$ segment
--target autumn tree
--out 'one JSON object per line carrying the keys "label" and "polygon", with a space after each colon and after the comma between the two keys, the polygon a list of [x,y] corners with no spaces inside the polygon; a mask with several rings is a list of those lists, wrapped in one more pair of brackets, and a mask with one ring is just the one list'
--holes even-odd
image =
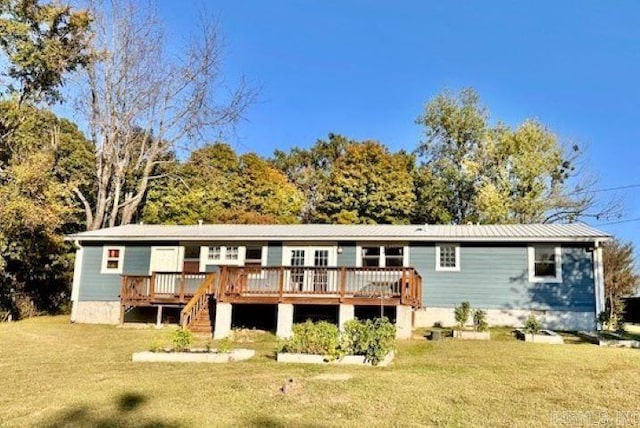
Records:
{"label": "autumn tree", "polygon": [[295,147],[287,152],[279,150],[275,151],[274,156],[271,162],[288,177],[289,181],[295,185],[304,195],[305,203],[300,217],[303,223],[309,223],[317,221],[318,202],[323,198],[322,192],[326,189],[334,165],[338,158],[344,155],[346,148],[350,143],[349,139],[337,134],[329,133],[327,140],[318,139],[309,149]]}
{"label": "autumn tree", "polygon": [[77,187],[74,192],[84,207],[87,229],[130,223],[139,210],[151,183],[163,176],[157,172],[172,151],[189,152],[202,141],[237,123],[248,105],[253,101],[254,93],[243,82],[233,88],[226,84],[222,71],[222,43],[220,31],[213,20],[203,20],[187,46],[169,51],[165,32],[150,5],[144,7],[133,1],[118,0],[104,4],[94,3],[92,7],[95,31],[91,51],[96,58],[87,68],[84,90],[79,100],[80,108],[90,129],[90,136],[97,155],[95,164],[93,197]]}
{"label": "autumn tree", "polygon": [[343,153],[333,163],[328,179],[322,190],[322,198],[318,203],[316,221],[330,223],[352,224],[359,223],[402,224],[409,223],[415,202],[411,172],[413,165],[413,158],[404,153],[392,153],[380,143],[372,141],[358,142],[351,141],[346,146]]}
{"label": "autumn tree", "polygon": [[463,224],[469,222],[496,223],[536,223],[573,222],[590,218],[602,219],[619,213],[619,205],[614,201],[598,201],[594,191],[596,183],[581,166],[581,151],[577,145],[564,146],[555,134],[537,120],[527,120],[513,128],[503,123],[490,124],[488,111],[473,89],[467,88],[457,93],[443,92],[430,101],[417,122],[424,127],[424,139],[416,151],[420,161],[415,177],[417,204],[414,220],[418,222]]}
{"label": "autumn tree", "polygon": [[2,74],[9,79],[8,91],[10,95],[14,95],[20,105],[26,101],[35,102],[44,101],[51,102],[60,100],[60,89],[67,73],[80,69],[90,63],[91,55],[88,48],[91,36],[89,29],[91,21],[90,14],[85,10],[73,10],[71,6],[54,1],[42,3],[37,0],[0,0],[0,46],[9,65]]}
{"label": "autumn tree", "polygon": [[634,264],[634,254],[632,242],[623,242],[616,239],[606,244],[603,249],[604,280],[605,308],[605,314],[601,317],[601,321],[605,321],[610,325],[618,326],[622,323],[624,311],[624,305],[623,298],[634,295],[637,291],[640,284],[640,275],[638,274]]}
{"label": "autumn tree", "polygon": [[288,180],[286,176],[267,161],[252,153],[238,156],[229,145],[218,143],[194,151],[185,163],[174,162],[172,173],[167,174],[167,178],[152,185],[144,207],[143,220],[150,223],[165,223],[194,224],[200,220],[209,223],[298,223],[304,201],[303,196]]}
{"label": "autumn tree", "polygon": [[90,170],[85,167],[93,161],[93,152],[90,144],[74,124],[64,119],[59,119],[49,112],[26,105],[20,106],[20,113],[16,113],[17,105],[11,101],[0,102],[0,124],[7,120],[13,123],[15,115],[20,114],[22,119],[10,138],[3,139],[0,145],[3,167],[0,173],[0,307],[10,310],[16,316],[27,315],[40,311],[58,311],[68,299],[72,258],[69,252],[69,244],[63,241],[64,234],[82,230],[81,212],[74,203],[71,187],[86,187],[90,181]]}

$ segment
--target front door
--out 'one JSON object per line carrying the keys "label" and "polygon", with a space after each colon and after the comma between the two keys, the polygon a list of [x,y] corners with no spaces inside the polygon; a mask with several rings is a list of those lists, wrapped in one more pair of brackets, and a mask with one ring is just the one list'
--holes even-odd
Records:
{"label": "front door", "polygon": [[[284,264],[291,267],[288,277],[288,285],[287,290],[296,292],[314,292],[323,293],[329,291],[335,281],[331,281],[332,275],[330,270],[324,268],[335,266],[335,249],[332,247],[289,247],[285,253],[285,257]],[[307,269],[312,266],[315,269]]]}
{"label": "front door", "polygon": [[[151,251],[150,270],[150,274],[156,273],[155,284],[155,294],[175,294],[177,281],[179,275],[174,274],[180,271],[180,247],[152,247]],[[166,273],[173,273],[171,275]]]}

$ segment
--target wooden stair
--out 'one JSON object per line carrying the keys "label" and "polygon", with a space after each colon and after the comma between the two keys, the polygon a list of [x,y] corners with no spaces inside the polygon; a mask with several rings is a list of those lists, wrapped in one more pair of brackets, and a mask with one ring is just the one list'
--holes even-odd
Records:
{"label": "wooden stair", "polygon": [[213,296],[209,296],[206,301],[207,302],[202,308],[197,315],[194,321],[188,325],[188,329],[195,333],[201,333],[212,334],[215,321],[215,301]]}

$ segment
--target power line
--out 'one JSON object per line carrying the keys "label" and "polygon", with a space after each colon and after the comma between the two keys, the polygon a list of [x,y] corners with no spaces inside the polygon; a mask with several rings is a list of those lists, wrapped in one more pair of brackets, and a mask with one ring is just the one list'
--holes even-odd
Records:
{"label": "power line", "polygon": [[620,224],[632,222],[640,221],[640,216],[639,218],[635,218],[617,221],[602,223],[597,224],[596,226],[603,226]]}
{"label": "power line", "polygon": [[575,194],[586,193],[594,193],[605,192],[621,190],[625,190],[635,188],[640,188],[640,184],[630,184],[632,185],[627,185],[615,187],[607,188],[592,190],[582,190],[574,192]]}

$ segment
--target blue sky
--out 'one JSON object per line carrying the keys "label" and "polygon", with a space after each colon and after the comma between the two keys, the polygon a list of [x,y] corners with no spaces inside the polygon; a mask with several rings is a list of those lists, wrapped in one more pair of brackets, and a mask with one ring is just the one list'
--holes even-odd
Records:
{"label": "blue sky", "polygon": [[[203,4],[217,16],[226,38],[226,72],[231,82],[241,74],[261,88],[259,102],[254,105],[230,142],[239,152],[252,151],[265,155],[294,146],[307,147],[332,131],[356,139],[377,139],[395,150],[415,148],[421,137],[421,128],[414,123],[425,103],[444,88],[475,87],[494,118],[514,125],[528,118],[539,118],[565,141],[585,147],[589,170],[600,178],[599,189],[639,184],[640,64],[640,1],[492,1],[480,2],[458,1],[257,1],[229,0],[202,2],[160,0],[160,12],[174,38],[184,38],[193,28]],[[600,227],[640,246],[639,221]],[[624,219],[640,218],[639,187],[616,193],[625,199]]]}

